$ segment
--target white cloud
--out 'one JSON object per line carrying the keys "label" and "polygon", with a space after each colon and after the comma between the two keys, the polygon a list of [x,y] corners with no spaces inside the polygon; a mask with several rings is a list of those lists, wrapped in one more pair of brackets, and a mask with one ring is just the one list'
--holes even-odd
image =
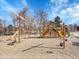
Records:
{"label": "white cloud", "polygon": [[13,7],[5,0],[0,0],[0,6],[3,12],[4,10],[4,13],[1,12],[1,15],[4,14],[2,17],[3,17],[2,21],[3,19],[6,23],[6,25],[12,24],[12,20],[11,19],[10,14],[14,13],[18,14],[15,12],[19,9]]}
{"label": "white cloud", "polygon": [[79,22],[79,4],[77,4],[72,7],[70,7],[66,9],[61,11],[61,13],[69,14],[67,15],[71,17],[69,18],[71,18],[69,23],[67,24],[72,24],[78,22]]}
{"label": "white cloud", "polygon": [[24,6],[28,6],[27,3],[27,1],[25,0],[20,0],[23,5]]}
{"label": "white cloud", "polygon": [[[66,7],[68,0],[50,0],[52,4],[51,9],[52,14],[51,12],[51,15],[54,16],[60,15],[58,13],[61,9]],[[66,11],[61,11],[64,13]]]}
{"label": "white cloud", "polygon": [[75,6],[75,9],[79,9],[79,4]]}
{"label": "white cloud", "polygon": [[66,11],[68,12],[72,12],[73,11],[72,8],[67,8]]}
{"label": "white cloud", "polygon": [[68,14],[70,14],[72,18],[79,18],[79,7],[78,9],[79,6],[77,5],[76,5],[70,9],[72,10],[68,12],[70,13]]}
{"label": "white cloud", "polygon": [[79,12],[77,13],[72,13],[72,18],[77,18],[78,17],[79,19]]}
{"label": "white cloud", "polygon": [[61,14],[65,14],[66,12],[67,11],[63,10],[62,9]]}
{"label": "white cloud", "polygon": [[[68,8],[63,9],[59,12],[61,13],[55,13],[53,9],[52,10],[53,13],[51,14],[54,15],[52,14],[59,15],[62,19],[64,21],[68,21],[67,24],[71,24],[79,22],[79,4],[76,4],[72,6],[68,6]],[[61,9],[59,8],[55,8],[59,10]],[[63,4],[59,5],[58,7],[60,6],[63,7],[61,5]],[[55,9],[55,11],[56,11],[56,10]]]}
{"label": "white cloud", "polygon": [[61,11],[61,13],[68,13],[72,18],[76,18],[79,17],[79,5],[75,5],[75,6],[67,8],[66,9]]}
{"label": "white cloud", "polygon": [[74,24],[78,22],[79,22],[79,18],[75,19],[69,22],[68,24]]}
{"label": "white cloud", "polygon": [[7,0],[0,0],[0,6],[5,10],[3,11],[11,12],[15,12],[17,9],[13,7],[7,2],[5,1]]}
{"label": "white cloud", "polygon": [[69,1],[67,0],[50,0],[52,3],[56,2],[57,3],[61,3],[59,2],[63,3],[67,3]]}
{"label": "white cloud", "polygon": [[68,1],[69,0],[50,0],[52,4],[53,3],[55,7],[55,8],[59,8],[63,6],[65,6]]}

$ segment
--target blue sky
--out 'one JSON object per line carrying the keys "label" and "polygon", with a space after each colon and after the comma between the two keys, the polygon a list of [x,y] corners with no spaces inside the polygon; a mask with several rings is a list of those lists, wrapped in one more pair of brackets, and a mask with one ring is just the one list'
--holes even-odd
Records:
{"label": "blue sky", "polygon": [[53,20],[56,16],[60,16],[61,20],[67,24],[75,24],[75,23],[79,25],[79,0],[0,0],[0,18],[3,18],[6,22],[7,20],[7,24],[11,24],[12,23],[11,20],[11,13],[14,13],[12,12],[17,13],[19,11],[20,11],[25,7],[23,6],[28,6],[29,10],[31,14],[34,14],[34,11],[38,9],[42,9],[46,11],[48,14],[48,18],[49,20]]}

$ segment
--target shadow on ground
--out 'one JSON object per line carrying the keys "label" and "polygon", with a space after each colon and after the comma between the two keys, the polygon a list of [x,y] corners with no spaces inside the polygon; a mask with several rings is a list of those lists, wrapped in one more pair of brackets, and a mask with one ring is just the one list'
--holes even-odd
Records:
{"label": "shadow on ground", "polygon": [[72,42],[72,45],[77,46],[79,46],[79,42]]}
{"label": "shadow on ground", "polygon": [[[36,47],[41,48],[52,49],[64,49],[61,47],[51,47],[39,46],[44,44],[39,44],[35,46],[30,46],[32,47],[28,48],[21,51],[24,52],[30,50],[34,48],[38,48]],[[50,53],[51,53],[51,52],[50,51]]]}
{"label": "shadow on ground", "polygon": [[43,48],[52,49],[64,49],[61,47],[51,47],[39,46],[39,48]]}

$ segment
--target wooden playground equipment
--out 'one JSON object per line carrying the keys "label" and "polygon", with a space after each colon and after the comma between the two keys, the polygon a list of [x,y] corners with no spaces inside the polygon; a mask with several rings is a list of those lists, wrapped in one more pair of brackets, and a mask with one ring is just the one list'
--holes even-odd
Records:
{"label": "wooden playground equipment", "polygon": [[[47,38],[47,35],[51,36],[51,35],[54,35],[55,34],[56,35],[56,38],[58,36],[58,37],[61,37],[62,40],[63,41],[63,43],[60,43],[60,46],[62,46],[64,48],[66,47],[66,41],[68,40],[66,39],[66,35],[68,35],[69,32],[68,32],[68,30],[66,31],[66,29],[67,27],[65,27],[65,25],[63,24],[60,27],[57,27],[55,28],[53,27],[51,28],[52,25],[49,23],[49,20],[48,23],[46,23],[46,26],[44,28],[43,32],[41,34],[40,36],[41,38],[43,37],[43,38]],[[13,39],[15,39],[13,42],[17,42],[17,43],[20,43],[21,42],[21,34],[23,32],[23,27],[22,26],[23,25],[22,22],[23,20],[26,20],[27,26],[26,27],[28,28],[26,29],[27,33],[29,35],[30,32],[33,32],[30,30],[31,28],[30,28],[30,24],[29,23],[30,20],[25,18],[29,18],[25,16],[24,16],[27,10],[26,8],[25,10],[18,14],[18,15],[16,15],[16,17],[18,21],[18,27],[17,27],[18,28],[17,31],[14,33],[14,35],[12,36]],[[53,31],[54,33],[51,32]],[[17,37],[17,40],[16,37]],[[39,31],[39,30],[38,30]],[[50,34],[50,35],[49,34]],[[12,43],[12,42],[11,43]]]}
{"label": "wooden playground equipment", "polygon": [[[66,47],[66,43],[67,39],[66,38],[66,34],[67,36],[69,32],[68,31],[67,29],[66,31],[67,27],[66,28],[64,24],[60,25],[62,26],[56,27],[50,27],[53,26],[49,23],[51,22],[47,22],[45,27],[44,28],[44,29],[40,36],[42,39],[42,37],[47,38],[46,34],[47,36],[50,32],[50,36],[55,34],[56,36],[61,37],[61,38],[63,41],[63,43],[60,43],[60,46],[63,46],[64,49]],[[25,18],[28,18],[24,16],[26,11],[28,10],[26,8],[25,10],[17,15],[16,15],[18,22],[18,29],[17,30],[12,37],[15,38],[18,36],[18,38],[14,40],[18,43],[22,42],[21,41],[21,34],[23,31],[23,29],[22,24],[23,26],[22,21],[25,20],[26,20],[27,26],[26,25],[27,29],[26,29],[28,36],[30,32],[31,32],[30,27],[29,21],[31,20]],[[53,30],[54,33],[52,33]],[[38,29],[38,31],[39,31],[39,30]]]}
{"label": "wooden playground equipment", "polygon": [[[56,33],[57,36],[61,38],[63,42],[61,43],[60,44],[61,47],[65,48],[66,47],[66,43],[67,39],[66,38],[66,34],[67,36],[69,32],[68,31],[65,25],[63,24],[59,27],[54,28],[54,26],[52,30],[50,30],[51,28],[51,24],[49,23],[48,25],[47,23],[44,29],[43,34],[42,32],[40,37],[43,38],[41,37],[46,38],[48,37],[45,35],[49,34],[49,32],[54,31],[54,33],[50,33],[50,36],[51,35],[55,33]],[[22,16],[19,16],[18,19],[18,30],[16,32],[13,36],[13,37],[17,37],[15,36],[18,35],[18,39],[16,40],[17,44],[18,42],[19,44],[21,39],[20,36],[22,32],[22,26],[21,22],[22,20]],[[29,29],[28,30],[29,32]]]}
{"label": "wooden playground equipment", "polygon": [[[66,40],[67,42],[66,36],[70,35],[69,34],[67,27],[65,27],[64,23],[62,26],[55,28],[53,28],[53,31],[55,31],[55,32],[57,36],[58,34],[59,38],[60,36],[63,41],[63,43],[60,43],[60,46],[63,46],[64,49],[66,46]],[[46,35],[48,34],[49,31],[50,33],[50,24],[48,24],[45,28],[44,32],[42,33],[41,37],[45,37],[46,39]],[[51,33],[50,35],[52,35]],[[54,34],[55,33],[53,33],[53,34]]]}
{"label": "wooden playground equipment", "polygon": [[[63,42],[62,43],[60,43],[60,46],[64,48],[66,47],[66,41],[67,41],[66,36],[69,35],[69,31],[68,31],[68,28],[63,24],[61,26],[55,28],[54,27],[51,27],[52,25],[50,23],[46,23],[46,26],[44,28],[43,32],[41,33],[41,36],[40,36],[42,38],[43,37],[43,38],[47,38],[47,35],[51,36],[51,35],[56,35],[56,37],[60,37],[62,39]],[[22,20],[23,20],[23,16],[22,15],[19,15],[17,18],[18,18],[18,28],[14,35],[11,37],[16,38],[18,36],[18,38],[16,39],[15,40],[17,43],[20,43],[21,42],[21,38],[20,37],[21,37],[21,34],[24,31],[22,30],[23,28],[22,28]],[[29,30],[30,27],[29,26],[27,26],[27,30],[26,29],[27,33],[29,35],[29,31],[32,32]],[[53,31],[54,33],[51,33]],[[49,34],[50,34],[50,35]]]}

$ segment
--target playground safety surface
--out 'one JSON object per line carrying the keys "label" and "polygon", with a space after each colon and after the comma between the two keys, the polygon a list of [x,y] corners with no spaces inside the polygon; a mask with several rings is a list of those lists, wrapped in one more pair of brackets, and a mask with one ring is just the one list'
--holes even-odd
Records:
{"label": "playground safety surface", "polygon": [[68,40],[66,44],[66,48],[64,49],[58,45],[62,42],[61,38],[24,38],[22,35],[21,42],[20,43],[16,43],[13,45],[6,45],[10,42],[12,41],[10,40],[8,40],[6,39],[11,37],[9,36],[1,36],[0,39],[0,59],[79,59],[79,38],[74,36],[75,35],[71,35],[71,36],[67,38]]}

